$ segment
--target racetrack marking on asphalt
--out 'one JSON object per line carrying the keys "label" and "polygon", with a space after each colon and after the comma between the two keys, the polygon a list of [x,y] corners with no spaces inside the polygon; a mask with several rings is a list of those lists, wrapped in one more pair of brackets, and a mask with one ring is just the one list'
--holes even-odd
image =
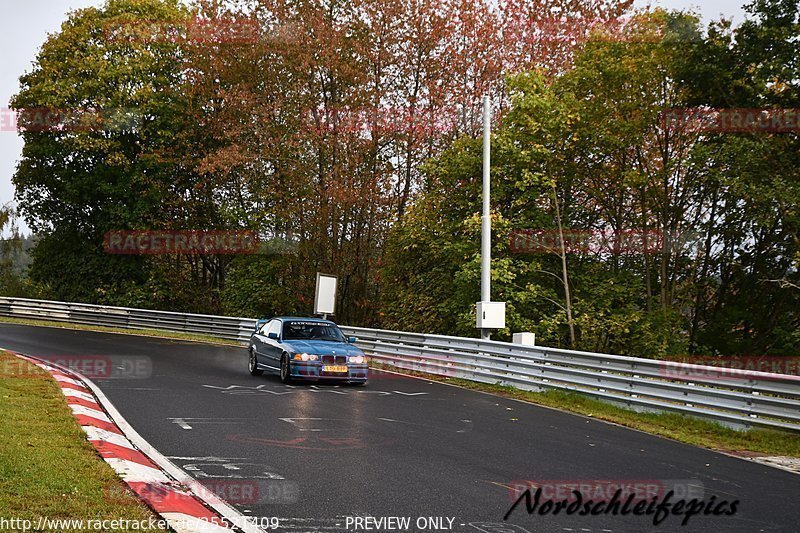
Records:
{"label": "racetrack marking on asphalt", "polygon": [[[416,397],[429,395],[429,392],[412,392],[376,390],[346,390],[330,388],[320,388],[314,385],[307,387],[291,387],[291,390],[286,390],[280,391],[267,388],[276,386],[263,384],[255,386],[237,385],[219,386],[204,384],[203,387],[218,390],[224,394],[240,395],[265,393],[275,395],[279,395],[309,393],[317,394],[322,393],[328,393],[340,395],[361,394],[376,394],[382,396],[390,396],[394,394],[409,397]],[[281,388],[288,387],[283,385]]]}
{"label": "racetrack marking on asphalt", "polygon": [[[380,417],[375,418],[379,420],[391,423],[397,423],[412,426],[425,428],[430,429],[438,430],[445,429],[439,425],[435,425],[423,424],[415,422],[411,422],[395,419]],[[465,420],[463,419],[459,421],[467,426],[463,428],[456,431],[456,433],[468,433],[472,431],[472,422],[469,420]]]}
{"label": "racetrack marking on asphalt", "polygon": [[156,388],[134,387],[113,387],[114,390],[124,390],[145,391],[159,391],[163,389],[160,389]]}
{"label": "racetrack marking on asphalt", "polygon": [[337,389],[341,386],[337,385],[333,385],[328,389],[322,389],[320,388],[316,385],[311,385],[307,388],[311,389],[311,392],[321,391],[329,392],[337,394],[347,394],[346,392],[339,390],[331,390],[333,389]]}
{"label": "racetrack marking on asphalt", "polygon": [[[360,437],[310,437],[298,437],[287,440],[282,440],[246,435],[229,435],[226,440],[250,444],[257,444],[282,448],[291,448],[305,450],[321,451],[325,452],[338,451],[345,449],[363,449],[371,444]],[[310,435],[317,435],[315,432]]]}
{"label": "racetrack marking on asphalt", "polygon": [[179,461],[180,466],[196,478],[198,486],[205,490],[214,492],[217,496],[224,498],[241,512],[250,514],[259,512],[247,507],[254,505],[295,503],[300,492],[298,482],[287,479],[273,471],[271,466],[261,463],[249,462],[243,458],[208,456],[171,456],[170,458]]}
{"label": "racetrack marking on asphalt", "polygon": [[[299,431],[306,432],[338,431],[343,429],[350,420],[349,419],[333,418],[307,417],[288,417],[284,418],[282,416],[279,420],[289,423]],[[383,417],[376,417],[376,420],[435,430],[442,430],[442,426],[425,424]],[[318,421],[333,422],[338,422],[342,423],[335,427],[321,428],[312,426],[317,426],[317,424],[306,424],[303,422],[320,422]],[[472,422],[469,420],[461,420],[459,421],[467,426],[456,431],[456,433],[467,433],[472,431]]]}
{"label": "racetrack marking on asphalt", "polygon": [[186,421],[191,421],[192,424],[241,424],[241,421],[246,419],[230,418],[166,418],[185,430],[191,430],[194,428]]}
{"label": "racetrack marking on asphalt", "polygon": [[336,419],[314,418],[308,417],[306,418],[279,418],[279,420],[286,422],[293,425],[300,431],[309,431],[314,432],[325,431],[328,429],[314,428],[306,428],[297,423],[299,421],[309,421],[332,420]]}
{"label": "racetrack marking on asphalt", "polygon": [[166,456],[170,459],[180,460],[187,461],[204,461],[225,462],[233,460],[246,460],[246,458],[229,458],[210,456]]}
{"label": "racetrack marking on asphalt", "polygon": [[[263,389],[267,385],[260,385],[256,387],[233,385],[225,387],[204,384],[203,387],[220,390],[224,393],[237,394],[251,394],[261,392],[278,395],[289,394],[293,394],[293,391],[288,391],[280,392]],[[236,389],[242,389],[240,391]]]}
{"label": "racetrack marking on asphalt", "polygon": [[513,490],[513,486],[509,485],[499,482],[487,480],[483,480],[486,482],[493,485],[496,485],[508,490]]}
{"label": "racetrack marking on asphalt", "polygon": [[[243,463],[197,462],[195,463],[184,463],[182,467],[186,470],[194,473],[195,477],[200,478],[223,479],[256,479],[285,480],[286,478],[278,474],[264,470],[257,474],[252,474],[244,475],[230,472],[242,471],[242,467],[257,467],[258,470],[262,470],[266,465],[255,463]],[[223,467],[226,471],[223,475],[218,474],[213,475],[206,472],[203,467],[208,468],[209,466],[214,467]]]}
{"label": "racetrack marking on asphalt", "polygon": [[179,425],[182,429],[189,430],[193,428],[182,420],[184,419],[173,419],[172,422]]}

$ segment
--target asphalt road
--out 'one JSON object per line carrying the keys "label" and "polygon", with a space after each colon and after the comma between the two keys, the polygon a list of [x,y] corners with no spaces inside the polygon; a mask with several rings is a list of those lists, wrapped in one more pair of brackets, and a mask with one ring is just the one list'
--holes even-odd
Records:
{"label": "asphalt road", "polygon": [[[4,324],[0,324],[0,347],[75,364],[96,382],[130,424],[162,453],[249,516],[279,518],[280,531],[437,531],[484,532],[759,531],[797,531],[800,527],[800,476],[787,472],[582,417],[441,384],[384,373],[373,373],[369,386],[284,386],[273,376],[250,377],[245,349],[134,336]],[[620,483],[636,495],[632,504],[674,488],[674,501],[695,497],[713,505],[738,500],[735,515],[700,514],[681,526],[682,516],[668,516],[657,526],[651,516],[592,515],[539,513],[547,499],[557,500],[577,486],[588,497],[607,501]],[[536,512],[528,514],[523,503],[503,522],[514,500],[510,489],[521,480],[532,480],[545,491]],[[401,522],[376,522],[391,517],[408,517],[408,528]]]}

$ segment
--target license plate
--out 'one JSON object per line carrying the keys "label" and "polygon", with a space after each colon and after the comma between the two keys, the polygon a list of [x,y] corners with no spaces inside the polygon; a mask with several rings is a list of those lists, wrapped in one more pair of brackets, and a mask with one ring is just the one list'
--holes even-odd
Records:
{"label": "license plate", "polygon": [[322,372],[341,373],[346,373],[348,372],[348,368],[347,366],[337,365],[324,365],[322,369],[324,371]]}

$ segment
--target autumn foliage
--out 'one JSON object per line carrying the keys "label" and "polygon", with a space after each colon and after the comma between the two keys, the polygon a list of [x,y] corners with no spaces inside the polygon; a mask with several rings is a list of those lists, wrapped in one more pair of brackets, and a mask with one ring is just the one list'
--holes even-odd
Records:
{"label": "autumn foliage", "polygon": [[[798,143],[796,132],[684,128],[673,118],[718,109],[800,109],[797,6],[782,0],[755,0],[749,9],[754,18],[735,30],[725,21],[704,26],[696,16],[659,10],[634,12],[631,0],[195,0],[108,0],[103,7],[78,10],[45,43],[11,104],[23,116],[97,116],[92,127],[30,127],[20,131],[26,144],[14,180],[19,211],[36,234],[30,275],[41,296],[63,300],[246,316],[311,313],[316,272],[340,277],[336,319],[341,323],[466,335],[474,334],[473,308],[479,296],[480,98],[487,93],[493,102],[492,172],[494,233],[493,295],[508,303],[510,329],[535,331],[547,344],[650,356],[674,353],[783,353],[800,346],[798,313]],[[104,251],[105,235],[241,232],[257,235],[257,253],[128,254]],[[572,240],[568,261],[549,253],[550,237],[561,222]],[[528,236],[523,251],[510,246],[514,235]]]}

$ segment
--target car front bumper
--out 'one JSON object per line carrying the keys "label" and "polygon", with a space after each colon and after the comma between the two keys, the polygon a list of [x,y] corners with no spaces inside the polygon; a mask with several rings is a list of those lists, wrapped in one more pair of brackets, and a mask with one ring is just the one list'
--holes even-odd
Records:
{"label": "car front bumper", "polygon": [[[290,363],[290,375],[292,379],[301,380],[316,381],[325,380],[351,382],[366,382],[368,379],[368,365],[365,363],[361,364],[349,363],[342,365],[326,365],[318,361],[300,361],[292,360]],[[339,366],[347,368],[347,372],[328,372],[324,370],[324,366]]]}

